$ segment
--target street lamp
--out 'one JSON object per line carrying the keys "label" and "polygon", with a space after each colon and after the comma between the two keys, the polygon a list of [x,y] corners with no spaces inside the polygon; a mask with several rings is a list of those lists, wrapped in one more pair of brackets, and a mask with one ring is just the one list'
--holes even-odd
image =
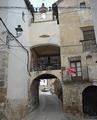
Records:
{"label": "street lamp", "polygon": [[16,36],[17,38],[21,36],[22,35],[23,29],[22,30],[21,25],[18,25],[16,29],[15,27],[16,32]]}

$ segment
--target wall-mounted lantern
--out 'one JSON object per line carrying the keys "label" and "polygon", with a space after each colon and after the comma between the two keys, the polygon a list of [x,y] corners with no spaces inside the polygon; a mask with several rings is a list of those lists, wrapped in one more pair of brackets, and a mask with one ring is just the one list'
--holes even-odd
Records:
{"label": "wall-mounted lantern", "polygon": [[18,25],[16,29],[15,27],[16,32],[16,36],[17,38],[21,36],[22,35],[23,29],[22,30],[21,25]]}

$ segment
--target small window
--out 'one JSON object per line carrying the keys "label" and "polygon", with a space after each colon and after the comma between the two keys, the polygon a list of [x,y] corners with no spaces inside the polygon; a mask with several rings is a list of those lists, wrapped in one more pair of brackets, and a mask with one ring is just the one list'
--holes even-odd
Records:
{"label": "small window", "polygon": [[96,52],[97,50],[96,45],[96,41],[94,29],[90,29],[92,30],[87,30],[83,31],[83,34],[84,40],[80,41],[82,42],[83,50],[84,52],[89,51]]}
{"label": "small window", "polygon": [[86,3],[84,2],[80,2],[80,8],[85,8],[86,7]]}

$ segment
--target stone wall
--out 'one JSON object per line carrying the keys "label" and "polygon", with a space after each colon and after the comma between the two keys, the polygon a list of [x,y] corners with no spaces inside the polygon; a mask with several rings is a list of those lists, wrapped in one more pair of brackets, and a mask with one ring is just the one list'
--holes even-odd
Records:
{"label": "stone wall", "polygon": [[0,47],[0,103],[1,103],[6,101],[7,87],[7,75],[8,73],[7,74],[8,66],[8,51],[6,50],[8,50],[5,46],[5,48],[1,46]]}
{"label": "stone wall", "polygon": [[35,79],[32,83],[30,88],[29,95],[29,110],[30,112],[34,110],[39,104],[39,82],[41,82],[37,79]]}
{"label": "stone wall", "polygon": [[24,100],[20,100],[16,99],[18,100],[14,99],[16,100],[8,100],[7,103],[6,115],[8,119],[9,120],[20,120],[26,116],[28,112],[28,108],[27,104],[28,102]]}
{"label": "stone wall", "polygon": [[[64,67],[64,66],[68,68],[69,66],[69,64],[68,57],[81,56],[81,60],[82,66],[86,66],[85,61],[86,63],[86,57],[87,53],[83,53],[83,47],[80,41],[84,39],[83,37],[83,33],[81,27],[92,26],[93,26],[93,23],[91,14],[91,10],[90,9],[86,10],[88,9],[74,10],[72,13],[72,9],[59,9],[59,13],[60,27],[60,35],[61,41],[60,39],[61,49],[61,66]],[[71,6],[72,7],[77,6],[75,7],[80,7],[80,2],[82,1],[78,0],[80,1],[74,0],[70,1],[66,0],[63,0],[59,5],[59,7],[67,7]],[[86,3],[86,5],[89,5],[89,0],[84,0]]]}
{"label": "stone wall", "polygon": [[[91,14],[91,10],[89,9],[71,10],[73,9],[60,9],[62,7],[80,7],[80,4],[81,0],[70,0],[72,1],[66,0],[64,0],[58,5],[59,9],[59,13],[60,29],[60,33],[61,55],[61,67],[63,67],[66,69],[70,68],[70,58],[75,57],[75,58],[79,56],[81,57],[81,61],[83,78],[84,80],[82,80],[78,82],[76,81],[64,82],[63,86],[62,84],[63,90],[63,108],[66,114],[67,113],[78,114],[83,115],[83,108],[82,97],[82,93],[85,88],[90,85],[92,85],[92,82],[85,82],[86,78],[88,81],[88,76],[92,81],[92,78],[96,80],[96,67],[94,68],[89,65],[96,66],[97,55],[90,54],[89,52],[83,52],[83,47],[80,41],[84,39],[82,27],[92,26],[93,28],[93,22]],[[89,7],[89,0],[84,0],[84,1]],[[85,66],[89,66],[88,69],[88,73],[86,70]],[[88,56],[92,56],[90,60],[88,57]],[[96,84],[97,86],[97,82],[93,84]],[[89,72],[89,76],[88,74]]]}
{"label": "stone wall", "polygon": [[58,97],[62,102],[63,100],[62,87],[62,86],[59,80],[56,79],[54,83],[54,92]]}
{"label": "stone wall", "polygon": [[84,89],[92,84],[93,83],[82,81],[84,82],[78,81],[80,82],[76,82],[72,81],[74,82],[64,82],[63,89],[63,108],[65,113],[71,113],[77,115],[78,114],[79,115],[83,115],[83,108],[82,97],[82,93]]}

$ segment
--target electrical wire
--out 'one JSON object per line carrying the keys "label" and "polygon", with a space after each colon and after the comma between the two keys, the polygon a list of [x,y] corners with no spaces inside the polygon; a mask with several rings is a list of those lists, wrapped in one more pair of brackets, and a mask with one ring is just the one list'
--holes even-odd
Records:
{"label": "electrical wire", "polygon": [[25,7],[21,7],[13,6],[15,7],[11,6],[0,6],[0,9],[28,9]]}
{"label": "electrical wire", "polygon": [[[75,45],[71,45],[59,46],[62,47],[68,47],[77,46],[81,46],[81,44],[77,44]],[[17,46],[9,45],[11,47],[19,47],[21,46]],[[23,46],[25,47],[29,47],[29,48],[33,46]]]}
{"label": "electrical wire", "polygon": [[68,7],[59,7],[57,8],[66,9],[91,9],[91,7],[74,7],[70,6]]}
{"label": "electrical wire", "polygon": [[[20,12],[16,12],[9,10],[9,11],[1,9],[0,11],[7,13],[10,13],[19,15],[20,14],[21,16],[22,12],[23,11]],[[25,15],[30,15],[30,13],[28,14],[25,13]]]}
{"label": "electrical wire", "polygon": [[0,36],[1,43],[2,41],[5,45],[7,43],[3,41],[1,37]]}
{"label": "electrical wire", "polygon": [[68,14],[71,13],[69,14],[80,11],[82,10],[74,10],[72,11],[68,11],[67,13],[67,11],[59,13],[59,17],[60,15],[61,14],[66,14],[64,13]]}
{"label": "electrical wire", "polygon": [[[77,12],[79,11],[82,11],[82,9],[79,9],[70,11],[59,12],[59,14],[62,14],[69,13],[67,14]],[[0,11],[8,13],[9,12],[10,13],[19,15],[20,14],[21,16],[22,12],[16,12],[10,11],[0,10]],[[30,12],[29,14],[25,13],[25,15],[30,15]]]}
{"label": "electrical wire", "polygon": [[[72,12],[81,11],[81,10],[91,9],[91,7],[58,7],[59,9],[71,9],[72,11],[69,11],[69,12],[64,12],[64,13],[72,13]],[[23,14],[21,12],[14,12],[14,11],[4,11],[7,10],[7,9],[10,10],[10,9],[18,9],[19,8],[19,9],[24,9],[24,8],[21,7],[0,7],[1,10],[0,11],[3,11],[3,12],[9,12],[9,13],[13,13],[13,14]],[[30,15],[30,13],[29,14],[25,13],[25,15]],[[78,9],[74,11],[74,10],[72,10],[72,9]],[[63,13],[60,13],[60,14],[63,14]],[[25,8],[25,9],[27,9]],[[38,8],[38,7],[37,7]],[[4,9],[4,10],[3,10]]]}
{"label": "electrical wire", "polygon": [[[92,7],[84,6],[86,7],[82,7],[78,6],[80,7],[76,6],[72,6],[64,7],[61,6],[57,8],[69,9],[73,9],[77,8],[78,10],[79,8],[86,9],[90,9]],[[26,9],[27,11],[27,8],[25,7],[19,7],[15,6],[17,7],[9,6],[0,6],[0,9]],[[34,7],[34,9],[39,9],[41,7]],[[50,7],[50,8],[54,8],[52,7]],[[48,7],[48,8],[49,8],[49,7]]]}
{"label": "electrical wire", "polygon": [[[13,52],[11,50],[11,54],[14,54],[12,55],[17,56],[15,57],[19,59],[18,60],[22,61],[25,65],[24,59],[23,59],[18,56]],[[3,47],[9,48],[10,45],[7,45],[6,42],[3,41],[1,37],[0,36],[0,41],[5,44],[2,44]],[[7,52],[10,53],[10,49],[7,49]]]}
{"label": "electrical wire", "polygon": [[6,29],[8,33],[9,34],[13,37],[16,42],[26,51],[28,60],[27,61],[27,70],[29,74],[29,76],[31,76],[29,68],[29,53],[27,49],[21,44],[23,43],[20,43],[16,37],[11,33],[2,19],[1,17],[0,20]]}
{"label": "electrical wire", "polygon": [[[82,44],[78,44],[74,45],[63,45],[59,47],[69,47],[78,46],[82,46]],[[10,47],[22,47],[20,46],[8,45]],[[29,48],[33,46],[23,46],[25,47],[29,47]],[[2,39],[3,43],[6,43],[3,41]],[[1,41],[1,37],[0,39]]]}

